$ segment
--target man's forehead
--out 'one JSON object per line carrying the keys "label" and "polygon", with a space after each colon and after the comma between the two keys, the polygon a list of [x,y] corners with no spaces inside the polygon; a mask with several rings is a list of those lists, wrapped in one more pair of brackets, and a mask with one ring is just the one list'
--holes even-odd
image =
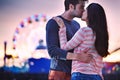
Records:
{"label": "man's forehead", "polygon": [[82,6],[85,6],[85,2],[84,1],[80,1],[82,2],[78,2],[80,3],[76,5]]}
{"label": "man's forehead", "polygon": [[85,4],[85,1],[81,1],[81,0],[79,2],[79,4]]}
{"label": "man's forehead", "polygon": [[80,1],[87,2],[90,0],[78,0],[80,3]]}

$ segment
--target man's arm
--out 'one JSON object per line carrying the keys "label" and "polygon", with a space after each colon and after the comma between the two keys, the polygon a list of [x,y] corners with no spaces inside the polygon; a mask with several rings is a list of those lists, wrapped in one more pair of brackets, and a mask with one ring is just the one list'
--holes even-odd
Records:
{"label": "man's arm", "polygon": [[63,60],[66,60],[67,51],[60,49],[59,36],[58,34],[59,28],[58,24],[56,22],[56,20],[55,22],[52,18],[51,20],[49,20],[46,26],[46,40],[47,44],[48,52],[51,57],[51,58],[55,58]]}

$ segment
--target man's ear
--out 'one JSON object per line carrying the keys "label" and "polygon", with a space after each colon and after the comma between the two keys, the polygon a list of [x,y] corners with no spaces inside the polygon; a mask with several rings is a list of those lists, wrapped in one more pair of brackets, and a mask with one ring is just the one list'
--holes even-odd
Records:
{"label": "man's ear", "polygon": [[70,4],[69,7],[70,10],[74,10],[74,5],[72,4]]}

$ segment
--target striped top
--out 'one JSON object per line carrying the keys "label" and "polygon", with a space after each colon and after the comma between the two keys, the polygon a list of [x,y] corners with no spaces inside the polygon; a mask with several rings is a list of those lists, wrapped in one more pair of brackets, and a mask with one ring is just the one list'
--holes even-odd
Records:
{"label": "striped top", "polygon": [[66,27],[62,27],[64,28],[60,28],[59,33],[60,42],[61,48],[65,50],[69,50],[74,48],[74,53],[78,53],[79,54],[87,52],[88,53],[92,54],[93,58],[90,62],[91,63],[86,63],[79,61],[72,61],[72,73],[74,72],[78,72],[86,74],[97,74],[102,75],[102,71],[103,65],[102,58],[97,52],[94,45],[95,41],[95,35],[90,27],[84,27],[78,30],[72,38],[71,40],[67,41],[66,31]]}

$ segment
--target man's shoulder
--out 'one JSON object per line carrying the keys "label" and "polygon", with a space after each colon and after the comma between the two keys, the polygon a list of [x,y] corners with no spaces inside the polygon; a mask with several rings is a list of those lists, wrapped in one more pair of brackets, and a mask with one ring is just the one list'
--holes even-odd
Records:
{"label": "man's shoulder", "polygon": [[55,20],[51,18],[52,19],[49,19],[46,25],[46,29],[51,29],[55,30],[58,29],[58,25],[56,21]]}
{"label": "man's shoulder", "polygon": [[52,23],[52,24],[55,23],[56,25],[56,21],[52,18],[55,17],[60,17],[59,14],[58,16],[54,16],[49,19],[47,23],[47,24]]}
{"label": "man's shoulder", "polygon": [[53,17],[49,19],[46,25],[48,26],[51,25],[56,25],[57,24],[55,20],[53,18]]}
{"label": "man's shoulder", "polygon": [[55,22],[55,20],[53,20],[52,18],[48,20],[47,24]]}

